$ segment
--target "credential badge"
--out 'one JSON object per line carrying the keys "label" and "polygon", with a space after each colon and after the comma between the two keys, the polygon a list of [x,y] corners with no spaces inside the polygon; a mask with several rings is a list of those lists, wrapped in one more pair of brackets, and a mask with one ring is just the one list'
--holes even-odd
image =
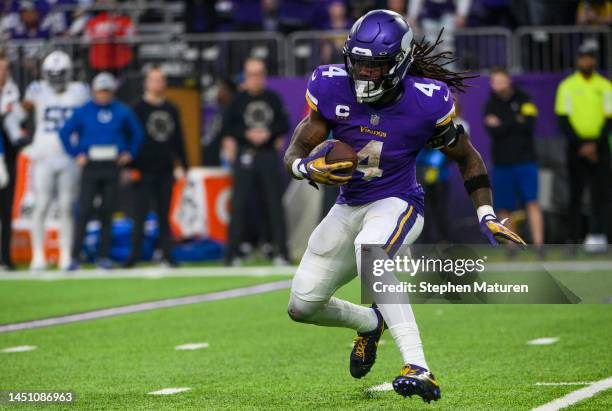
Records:
{"label": "credential badge", "polygon": [[380,116],[376,114],[372,114],[370,118],[370,124],[374,126],[376,126],[379,124],[380,120]]}

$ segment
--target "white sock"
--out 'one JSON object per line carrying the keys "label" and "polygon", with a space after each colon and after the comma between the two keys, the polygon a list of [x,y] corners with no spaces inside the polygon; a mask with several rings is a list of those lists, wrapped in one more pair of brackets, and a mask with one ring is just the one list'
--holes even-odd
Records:
{"label": "white sock", "polygon": [[34,208],[32,216],[32,223],[30,232],[32,247],[32,261],[38,264],[45,262],[44,248],[45,230],[44,222],[47,209],[48,209],[49,199],[41,196],[40,203],[37,197],[37,203]]}
{"label": "white sock", "polygon": [[352,303],[347,301],[332,297],[327,304],[323,311],[325,316],[330,318],[334,318],[344,327],[353,329],[359,332],[366,332],[373,331],[378,325],[378,318],[373,309]]}
{"label": "white sock", "polygon": [[70,196],[67,200],[60,197],[60,206],[59,215],[60,219],[59,230],[60,250],[59,267],[63,269],[68,267],[71,261],[71,254],[73,239],[73,219],[71,213],[71,207]]}
{"label": "white sock", "polygon": [[410,304],[379,304],[378,307],[382,315],[395,342],[399,349],[405,364],[412,364],[429,369],[426,362],[418,327]]}

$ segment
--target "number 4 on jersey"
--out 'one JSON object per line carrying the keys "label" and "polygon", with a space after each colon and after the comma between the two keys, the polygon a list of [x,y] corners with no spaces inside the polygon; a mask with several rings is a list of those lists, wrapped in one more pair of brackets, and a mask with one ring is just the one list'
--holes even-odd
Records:
{"label": "number 4 on jersey", "polygon": [[[357,153],[358,161],[358,165],[357,170],[364,174],[362,178],[367,181],[379,177],[383,176],[383,170],[379,168],[383,144],[381,141],[372,140]],[[361,162],[367,159],[367,164],[361,164]]]}
{"label": "number 4 on jersey", "polygon": [[439,86],[434,84],[418,83],[414,83],[415,88],[416,88],[425,94],[426,96],[431,97],[433,96],[433,92],[436,90],[440,90],[442,88]]}
{"label": "number 4 on jersey", "polygon": [[322,72],[322,75],[327,77],[342,76],[348,76],[347,72],[343,69],[339,67],[333,66],[329,66],[328,70]]}

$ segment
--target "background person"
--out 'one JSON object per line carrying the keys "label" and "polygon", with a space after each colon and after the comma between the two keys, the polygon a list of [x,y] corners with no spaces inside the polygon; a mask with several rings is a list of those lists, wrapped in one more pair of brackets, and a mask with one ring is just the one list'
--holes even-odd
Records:
{"label": "background person", "polygon": [[222,134],[223,118],[226,111],[232,101],[237,89],[233,81],[229,79],[218,79],[216,86],[216,101],[217,109],[213,116],[207,121],[204,134],[201,139],[202,149],[202,164],[205,166],[219,166],[222,164],[220,156]]}
{"label": "background person", "polygon": [[511,77],[506,70],[498,68],[491,72],[490,83],[492,91],[484,110],[484,122],[492,142],[492,150],[494,167],[492,180],[494,197],[494,205],[501,220],[506,218],[522,204],[526,207],[532,241],[539,247],[544,241],[543,215],[538,202],[538,168],[534,142],[534,128],[538,111],[530,96],[520,89],[513,85]]}
{"label": "background person", "polygon": [[[97,75],[92,82],[93,98],[81,108],[77,109],[61,130],[60,135],[66,151],[75,158],[78,165],[82,167],[82,174],[79,199],[79,210],[72,253],[71,270],[79,268],[80,253],[88,222],[92,216],[94,199],[99,194],[102,198],[102,204],[100,208],[101,234],[98,265],[104,269],[112,269],[112,262],[109,258],[111,242],[112,214],[116,206],[119,169],[131,162],[136,155],[143,139],[143,131],[138,119],[131,109],[113,98],[116,88],[116,79],[109,73],[104,72]],[[70,142],[75,136],[76,144]]]}
{"label": "background person", "polygon": [[164,262],[172,267],[176,265],[171,254],[171,235],[169,223],[169,213],[174,177],[182,178],[188,167],[186,157],[180,116],[177,107],[165,99],[164,94],[166,87],[166,78],[162,70],[155,68],[147,73],[144,84],[144,93],[142,98],[133,108],[144,127],[144,138],[142,146],[132,166],[139,171],[140,177],[134,188],[135,201],[134,220],[130,255],[125,265],[129,268],[139,261],[144,235],[144,223],[151,201],[155,202],[155,207],[159,228],[159,242],[163,255]]}
{"label": "background person", "polygon": [[12,210],[15,187],[17,156],[20,149],[24,141],[22,133],[20,128],[7,129],[6,117],[20,101],[20,93],[18,88],[10,76],[10,67],[8,59],[4,55],[0,55],[0,128],[3,128],[4,132],[0,132],[0,139],[2,139],[4,149],[3,160],[8,176],[4,185],[0,189],[0,264],[7,269],[11,270],[15,268],[11,258],[10,251],[12,228]]}
{"label": "background person", "polygon": [[78,169],[70,157],[66,154],[59,136],[59,131],[68,117],[72,115],[73,110],[82,105],[89,99],[89,91],[87,85],[81,82],[72,81],[72,62],[69,56],[61,51],[54,51],[45,58],[42,65],[42,80],[36,80],[28,86],[23,101],[17,105],[8,118],[19,125],[29,113],[35,112],[35,121],[36,127],[33,141],[29,148],[29,157],[32,162],[32,182],[35,200],[32,215],[31,233],[32,253],[30,270],[44,270],[47,264],[44,252],[45,236],[45,222],[53,197],[57,195],[58,201],[60,252],[59,266],[62,270],[70,266],[73,229],[73,221],[72,210],[78,182]]}
{"label": "background person", "polygon": [[228,108],[224,122],[222,148],[225,157],[234,163],[233,171],[234,181],[231,217],[226,257],[226,264],[237,263],[238,250],[246,222],[246,214],[249,200],[256,194],[254,187],[259,186],[263,193],[265,209],[259,211],[260,217],[265,211],[268,232],[272,234],[276,248],[276,262],[282,264],[288,262],[288,254],[286,242],[286,233],[282,195],[283,190],[278,150],[282,142],[281,137],[289,129],[288,118],[281,100],[279,96],[266,88],[266,69],[262,60],[248,59],[244,67],[244,76],[243,91],[237,94]]}
{"label": "background person", "polygon": [[579,244],[583,236],[582,222],[583,214],[583,194],[585,187],[589,188],[591,200],[591,217],[587,236],[584,242],[594,250],[605,249],[607,242],[607,214],[609,205],[610,175],[610,153],[608,137],[612,129],[612,83],[607,79],[596,72],[596,59],[597,45],[586,41],[579,49],[577,60],[577,71],[562,81],[557,90],[555,108],[560,127],[568,142],[567,153],[570,190],[569,213],[569,239],[572,244]]}
{"label": "background person", "polygon": [[472,0],[410,0],[408,7],[408,23],[418,32],[420,28],[425,36],[430,42],[434,42],[441,30],[444,29],[443,37],[444,42],[439,45],[440,49],[444,51],[454,51],[455,46],[454,41],[455,30],[463,28],[466,24],[468,15],[472,4]]}

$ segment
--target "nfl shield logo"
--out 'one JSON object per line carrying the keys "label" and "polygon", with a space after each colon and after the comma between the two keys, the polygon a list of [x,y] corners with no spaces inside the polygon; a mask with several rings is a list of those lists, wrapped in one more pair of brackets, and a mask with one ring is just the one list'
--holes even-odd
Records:
{"label": "nfl shield logo", "polygon": [[380,116],[376,114],[372,114],[370,118],[370,121],[371,125],[375,126],[379,124],[380,120]]}

